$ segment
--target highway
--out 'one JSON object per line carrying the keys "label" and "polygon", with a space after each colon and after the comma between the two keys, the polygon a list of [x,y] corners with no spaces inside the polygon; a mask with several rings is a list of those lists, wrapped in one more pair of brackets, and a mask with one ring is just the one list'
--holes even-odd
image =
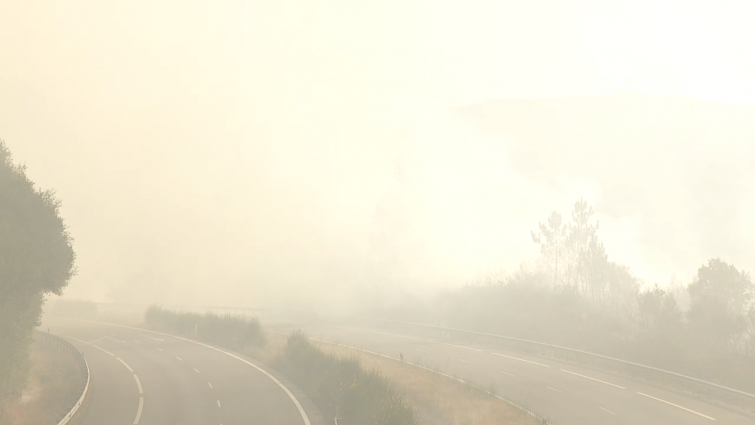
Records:
{"label": "highway", "polygon": [[457,343],[451,340],[441,340],[421,335],[374,328],[312,324],[300,322],[275,322],[265,324],[271,330],[285,333],[302,328],[326,350],[329,342],[367,350],[397,358],[402,355],[406,361],[432,368],[436,367],[444,373],[464,379],[486,388],[492,384],[499,395],[532,411],[555,425],[668,425],[675,424],[704,425],[719,424],[736,425],[755,424],[755,420],[725,406],[630,379],[548,359],[474,345]]}
{"label": "highway", "polygon": [[89,365],[91,377],[89,398],[85,404],[81,425],[214,425],[253,424],[318,425],[323,422],[307,397],[283,379],[257,369],[251,361],[230,355],[218,349],[180,338],[162,335],[143,330],[93,322],[58,318],[45,321],[41,328],[64,338],[77,347],[84,355]]}

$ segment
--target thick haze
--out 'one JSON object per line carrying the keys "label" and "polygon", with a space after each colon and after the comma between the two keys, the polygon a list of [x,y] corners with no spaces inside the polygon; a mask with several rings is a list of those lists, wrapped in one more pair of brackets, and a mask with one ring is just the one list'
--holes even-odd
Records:
{"label": "thick haze", "polygon": [[755,176],[755,74],[755,6],[750,2],[518,2],[331,2],[68,2],[40,3],[0,0],[0,135],[39,187],[56,189],[64,203],[62,212],[76,241],[79,271],[65,295],[105,301],[251,305],[316,302],[324,308],[342,308],[356,297],[390,300],[404,292],[426,294],[501,267],[509,270],[538,252],[528,233],[555,208],[565,214],[580,195],[595,205],[609,256],[630,265],[641,278],[666,282],[673,272],[687,280],[705,260],[716,255],[754,272],[755,195],[749,184]]}

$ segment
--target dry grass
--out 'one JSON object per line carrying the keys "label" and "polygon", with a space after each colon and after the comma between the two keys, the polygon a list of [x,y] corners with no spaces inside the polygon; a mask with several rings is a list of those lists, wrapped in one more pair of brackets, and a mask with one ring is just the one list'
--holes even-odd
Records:
{"label": "dry grass", "polygon": [[[474,386],[458,382],[428,370],[395,360],[336,345],[316,343],[324,352],[331,352],[342,357],[357,356],[364,370],[377,370],[386,378],[395,384],[398,390],[413,403],[420,424],[475,425],[538,425],[539,421],[505,402],[496,398]],[[285,345],[286,335],[268,332],[268,346],[251,354],[265,362],[274,358],[276,353]]]}
{"label": "dry grass", "polygon": [[7,407],[5,418],[0,418],[0,422],[5,421],[9,424],[22,425],[55,424],[68,412],[80,395],[81,385],[81,375],[77,364],[72,356],[43,341],[37,341],[33,344],[31,357],[32,367],[27,385],[21,398]]}

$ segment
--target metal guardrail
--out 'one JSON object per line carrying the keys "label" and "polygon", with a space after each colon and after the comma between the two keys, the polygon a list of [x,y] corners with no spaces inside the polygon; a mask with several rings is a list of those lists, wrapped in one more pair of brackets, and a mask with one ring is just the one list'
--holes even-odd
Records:
{"label": "metal guardrail", "polygon": [[76,402],[66,414],[58,421],[57,425],[67,425],[81,407],[88,393],[90,382],[90,373],[88,364],[83,354],[75,347],[67,341],[57,336],[38,330],[36,335],[40,338],[75,357],[78,363],[82,376],[82,393]]}
{"label": "metal guardrail", "polygon": [[463,338],[477,342],[485,343],[516,351],[602,370],[657,384],[674,389],[688,392],[714,400],[742,408],[755,414],[755,395],[746,392],[678,373],[607,356],[561,346],[534,341],[482,332],[417,323],[375,318],[361,317],[359,319],[412,327],[437,331],[441,334],[445,333],[448,337]]}

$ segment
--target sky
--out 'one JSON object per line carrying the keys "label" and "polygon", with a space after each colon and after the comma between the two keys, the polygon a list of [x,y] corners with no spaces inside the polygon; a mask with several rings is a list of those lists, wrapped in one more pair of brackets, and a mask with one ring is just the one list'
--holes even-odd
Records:
{"label": "sky", "polygon": [[[69,1],[50,4],[0,0],[0,135],[40,188],[54,188],[63,202],[62,214],[75,240],[79,272],[66,291],[67,297],[119,302],[201,303],[215,305],[306,304],[315,300],[325,308],[343,308],[358,297],[400,297],[402,293],[425,294],[461,284],[495,269],[509,270],[538,253],[528,233],[554,209],[566,214],[575,200],[583,196],[595,206],[609,254],[648,281],[666,282],[674,272],[686,280],[711,254],[755,268],[750,256],[755,229],[745,219],[755,206],[742,177],[748,177],[747,158],[754,158],[751,120],[755,98],[755,31],[749,19],[755,12],[753,2],[460,1],[306,2]],[[557,141],[567,151],[588,152],[607,138],[619,138],[624,148],[646,138],[642,152],[657,154],[653,176],[641,172],[644,157],[638,153],[626,168],[635,172],[631,179],[608,174],[627,157],[613,154],[590,161],[537,150]],[[520,110],[515,99],[542,100],[520,118],[535,125],[490,126],[490,111]],[[702,208],[706,201],[688,188],[706,186],[722,205],[737,204],[737,219]],[[705,173],[679,174],[694,162],[705,170],[712,155],[720,155],[716,184]],[[645,131],[625,132],[649,117],[647,105],[663,104],[655,116],[669,117]],[[535,174],[527,154],[569,159]],[[696,128],[707,129],[693,155],[676,155]],[[650,190],[652,198],[636,195],[665,181],[664,191]],[[709,238],[725,220],[726,238]],[[595,126],[594,117],[610,115],[610,125]],[[617,196],[617,182],[626,182],[628,196]],[[694,121],[677,111],[694,110]]]}

